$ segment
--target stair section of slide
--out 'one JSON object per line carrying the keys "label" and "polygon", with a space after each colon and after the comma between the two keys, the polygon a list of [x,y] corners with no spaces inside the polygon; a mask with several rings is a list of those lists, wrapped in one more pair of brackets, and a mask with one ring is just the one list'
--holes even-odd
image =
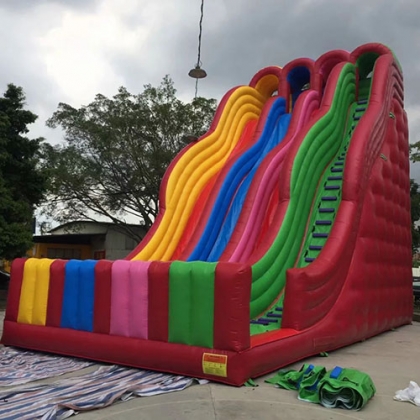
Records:
{"label": "stair section of slide", "polygon": [[[341,148],[324,174],[321,180],[310,221],[308,227],[308,233],[297,266],[304,267],[314,261],[322,250],[327,240],[334,222],[335,216],[341,201],[344,168],[346,161],[346,157],[350,141],[356,128],[358,123],[365,112],[369,97],[359,93],[359,101],[353,105],[351,113],[353,114],[346,139],[343,143]],[[370,87],[371,78],[364,82]]]}

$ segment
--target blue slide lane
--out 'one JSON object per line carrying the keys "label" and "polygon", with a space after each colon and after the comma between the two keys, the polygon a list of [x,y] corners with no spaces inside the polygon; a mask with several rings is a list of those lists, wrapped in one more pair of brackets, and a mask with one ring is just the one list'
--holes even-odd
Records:
{"label": "blue slide lane", "polygon": [[282,141],[286,134],[291,120],[291,114],[286,114],[285,102],[284,98],[278,98],[271,106],[262,134],[256,143],[242,155],[232,167],[228,173],[216,199],[211,213],[205,228],[199,241],[186,261],[217,261],[228,243],[238,220],[245,198],[255,174],[264,158],[268,153]]}

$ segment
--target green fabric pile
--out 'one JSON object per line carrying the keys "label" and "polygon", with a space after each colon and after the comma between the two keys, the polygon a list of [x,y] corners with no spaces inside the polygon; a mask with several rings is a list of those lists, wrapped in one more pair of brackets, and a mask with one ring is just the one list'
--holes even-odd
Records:
{"label": "green fabric pile", "polygon": [[291,390],[297,390],[299,400],[317,403],[329,408],[339,407],[351,410],[361,410],[374,395],[376,391],[374,384],[370,376],[365,373],[352,369],[337,367],[329,371],[323,366],[315,366],[311,364],[304,364],[299,371],[293,370],[281,370],[272,378],[265,381],[268,383],[273,384],[281,388]]}

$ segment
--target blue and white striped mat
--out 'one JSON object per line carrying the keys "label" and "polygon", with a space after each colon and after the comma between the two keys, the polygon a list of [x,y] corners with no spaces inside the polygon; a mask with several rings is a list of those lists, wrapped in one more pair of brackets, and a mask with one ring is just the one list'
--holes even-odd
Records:
{"label": "blue and white striped mat", "polygon": [[22,350],[10,347],[2,347],[0,350],[0,387],[21,385],[30,382],[61,375],[72,372],[94,365],[94,363],[85,360],[68,357],[63,357],[52,355]]}
{"label": "blue and white striped mat", "polygon": [[[52,383],[26,385],[0,391],[0,419],[5,420],[62,420],[80,412],[106,407],[117,401],[125,401],[135,397],[148,396],[183,390],[193,383],[194,379],[186,377],[112,365],[98,365],[95,371],[59,380]],[[55,361],[57,370],[62,362],[58,359],[63,359],[63,367],[67,358],[44,355],[42,357],[53,357]],[[29,359],[29,352],[24,356],[20,355],[22,360]],[[26,366],[31,364],[29,360],[21,366]],[[0,377],[4,375],[0,366]],[[53,369],[45,370],[51,373]],[[208,381],[198,381],[203,384]],[[15,378],[19,378],[18,372]],[[54,376],[60,373],[55,372]],[[39,357],[35,352],[35,357]]]}

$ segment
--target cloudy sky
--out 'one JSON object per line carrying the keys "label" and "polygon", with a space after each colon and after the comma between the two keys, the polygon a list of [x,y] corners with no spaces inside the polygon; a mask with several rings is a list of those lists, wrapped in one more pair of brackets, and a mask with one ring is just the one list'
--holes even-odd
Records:
{"label": "cloudy sky", "polygon": [[[0,0],[0,34],[1,38],[0,87],[3,92],[9,82],[22,86],[26,92],[28,107],[40,116],[39,121],[32,127],[31,136],[45,136],[51,142],[61,141],[61,132],[45,128],[45,121],[55,110],[59,102],[66,102],[76,107],[91,102],[97,93],[112,96],[122,84],[132,92],[140,92],[145,83],[158,84],[165,74],[171,75],[182,99],[189,100],[194,96],[194,81],[187,76],[188,71],[196,62],[200,0]],[[268,65],[283,65],[292,59],[304,56],[315,59],[324,52],[337,48],[351,50],[365,42],[381,42],[390,46],[398,56],[404,69],[406,100],[406,107],[410,122],[411,141],[420,140],[420,2],[416,0],[260,0],[205,0],[202,48],[202,63],[209,76],[199,84],[199,95],[220,99],[227,90],[234,86],[247,83],[259,69]],[[420,180],[420,163],[412,167],[412,175]]]}

